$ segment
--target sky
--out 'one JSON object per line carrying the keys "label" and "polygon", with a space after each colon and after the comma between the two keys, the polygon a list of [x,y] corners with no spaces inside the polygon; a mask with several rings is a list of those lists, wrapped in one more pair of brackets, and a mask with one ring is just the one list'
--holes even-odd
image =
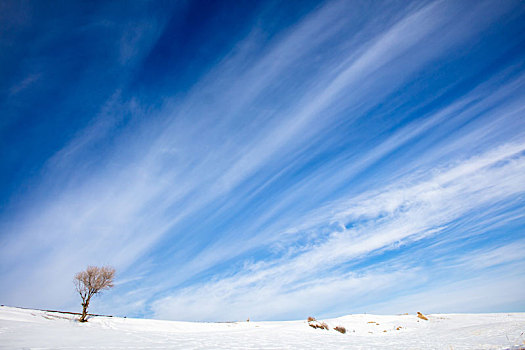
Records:
{"label": "sky", "polygon": [[74,274],[89,265],[111,265],[117,269],[116,286],[91,301],[91,312],[123,316],[197,321],[278,320],[332,317],[355,313],[525,312],[525,13],[525,2],[518,0],[488,1],[109,1],[6,1],[0,2],[0,303],[12,306],[79,311],[81,301],[72,282]]}

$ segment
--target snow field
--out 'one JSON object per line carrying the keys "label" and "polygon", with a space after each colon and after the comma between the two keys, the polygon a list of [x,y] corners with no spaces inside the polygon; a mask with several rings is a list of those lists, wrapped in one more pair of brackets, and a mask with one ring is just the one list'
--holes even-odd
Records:
{"label": "snow field", "polygon": [[[330,330],[312,329],[306,320],[297,321],[249,322],[215,323],[167,321],[111,317],[92,317],[87,324],[75,321],[78,316],[63,313],[5,307],[0,307],[0,349],[382,349],[515,349],[525,345],[525,313],[497,314],[446,314],[426,315],[429,321],[421,320],[415,315],[371,315],[367,314],[351,315],[329,320],[318,320],[329,324]],[[342,334],[332,329],[337,326],[346,327],[347,333]]]}

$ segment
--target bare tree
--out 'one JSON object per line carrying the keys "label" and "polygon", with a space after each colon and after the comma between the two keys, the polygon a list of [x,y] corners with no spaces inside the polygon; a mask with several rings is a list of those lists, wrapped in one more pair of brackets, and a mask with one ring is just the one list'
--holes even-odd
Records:
{"label": "bare tree", "polygon": [[90,303],[91,297],[99,293],[103,290],[113,287],[113,282],[115,275],[115,269],[111,267],[104,267],[88,266],[85,271],[81,271],[75,275],[74,280],[75,286],[81,297],[83,309],[82,314],[79,320],[81,322],[87,322],[87,309]]}

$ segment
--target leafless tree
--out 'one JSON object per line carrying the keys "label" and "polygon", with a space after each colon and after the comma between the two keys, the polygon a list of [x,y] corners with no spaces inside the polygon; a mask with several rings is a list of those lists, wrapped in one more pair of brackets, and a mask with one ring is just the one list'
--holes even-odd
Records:
{"label": "leafless tree", "polygon": [[76,289],[79,293],[82,299],[82,305],[83,309],[82,314],[79,320],[81,322],[87,322],[87,309],[90,303],[91,297],[99,293],[103,290],[113,287],[113,282],[115,275],[115,269],[111,267],[104,267],[88,266],[85,271],[78,272],[74,277],[74,281]]}

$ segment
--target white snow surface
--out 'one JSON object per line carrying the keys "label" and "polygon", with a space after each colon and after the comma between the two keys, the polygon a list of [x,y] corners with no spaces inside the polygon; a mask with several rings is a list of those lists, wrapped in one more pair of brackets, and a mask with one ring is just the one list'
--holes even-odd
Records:
{"label": "white snow surface", "polygon": [[[420,319],[414,314],[406,315],[384,315],[356,314],[333,319],[319,320],[328,324],[330,330],[312,329],[306,320],[295,321],[209,323],[168,321],[97,316],[91,317],[87,323],[79,323],[75,315],[2,306],[0,310],[0,349],[525,349],[525,313],[473,314],[441,314],[427,315],[428,321]],[[337,325],[347,328],[347,334],[342,334],[334,330]]]}

